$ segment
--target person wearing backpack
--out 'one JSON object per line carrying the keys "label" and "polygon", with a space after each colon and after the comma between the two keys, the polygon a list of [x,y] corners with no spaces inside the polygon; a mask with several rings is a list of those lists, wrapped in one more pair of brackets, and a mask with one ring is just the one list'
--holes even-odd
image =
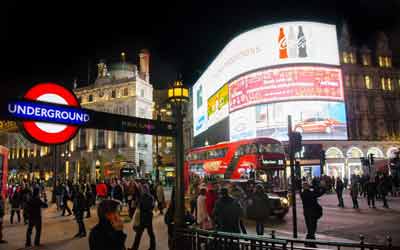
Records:
{"label": "person wearing backpack", "polygon": [[251,196],[249,200],[250,203],[248,207],[248,215],[249,219],[252,219],[256,221],[256,229],[257,235],[264,235],[264,225],[270,214],[270,201],[268,195],[266,194],[262,185],[258,184],[255,189],[255,191]]}
{"label": "person wearing backpack", "polygon": [[144,184],[142,187],[143,191],[139,199],[138,209],[136,213],[140,211],[140,221],[138,226],[134,228],[136,232],[135,238],[131,250],[138,250],[141,238],[144,231],[146,228],[150,239],[150,250],[155,250],[156,248],[155,235],[153,229],[153,222],[152,224],[153,219],[154,199],[152,195],[150,194],[150,190],[148,184]]}

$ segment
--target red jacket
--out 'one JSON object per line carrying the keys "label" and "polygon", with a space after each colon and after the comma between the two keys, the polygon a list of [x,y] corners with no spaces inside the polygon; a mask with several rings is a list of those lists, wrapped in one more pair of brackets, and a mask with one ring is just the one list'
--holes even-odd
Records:
{"label": "red jacket", "polygon": [[209,216],[212,217],[212,215],[215,205],[215,203],[217,199],[217,195],[215,191],[207,191],[206,196],[206,205],[207,211]]}
{"label": "red jacket", "polygon": [[97,196],[102,197],[107,197],[107,188],[106,184],[102,183],[98,183],[100,184],[97,184],[96,188],[96,192]]}

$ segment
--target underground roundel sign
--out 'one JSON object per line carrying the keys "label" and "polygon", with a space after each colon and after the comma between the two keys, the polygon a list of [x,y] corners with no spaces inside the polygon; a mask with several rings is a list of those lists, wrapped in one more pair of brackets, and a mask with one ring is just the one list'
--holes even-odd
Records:
{"label": "underground roundel sign", "polygon": [[[79,120],[83,121],[88,120],[88,116],[71,108],[80,108],[79,102],[74,94],[64,87],[54,83],[40,83],[28,90],[24,96],[24,99],[28,101],[37,101],[38,105],[28,105],[24,102],[18,103],[18,105],[12,106],[10,111],[14,111],[17,115],[24,116],[36,116],[35,121],[22,121],[20,125],[26,137],[32,141],[42,144],[59,144],[64,143],[72,139],[76,134],[79,129]],[[78,120],[78,123],[72,124],[74,120]],[[61,124],[69,122],[71,124]],[[60,104],[58,105],[51,105],[49,104]]]}

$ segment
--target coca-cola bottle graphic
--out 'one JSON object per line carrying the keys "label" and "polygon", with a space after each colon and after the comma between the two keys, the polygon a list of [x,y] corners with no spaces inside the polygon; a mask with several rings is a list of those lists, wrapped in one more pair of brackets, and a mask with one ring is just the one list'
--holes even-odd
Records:
{"label": "coca-cola bottle graphic", "polygon": [[301,25],[297,28],[299,29],[297,38],[298,56],[299,57],[307,57],[306,39],[304,33],[303,34],[303,29]]}
{"label": "coca-cola bottle graphic", "polygon": [[288,57],[291,58],[296,58],[297,56],[297,41],[295,35],[294,29],[291,25],[289,28],[288,39],[287,39]]}
{"label": "coca-cola bottle graphic", "polygon": [[280,28],[280,29],[278,41],[279,47],[279,58],[281,59],[288,58],[287,50],[287,46],[286,37],[284,33],[283,27]]}

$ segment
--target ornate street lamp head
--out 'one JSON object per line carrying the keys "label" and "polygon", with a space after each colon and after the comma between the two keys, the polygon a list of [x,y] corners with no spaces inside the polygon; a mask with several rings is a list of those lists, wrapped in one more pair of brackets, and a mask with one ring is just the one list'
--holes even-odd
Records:
{"label": "ornate street lamp head", "polygon": [[168,89],[168,99],[173,103],[180,103],[187,102],[189,99],[189,89],[183,85],[182,81],[180,80],[176,80],[173,85],[173,86]]}

